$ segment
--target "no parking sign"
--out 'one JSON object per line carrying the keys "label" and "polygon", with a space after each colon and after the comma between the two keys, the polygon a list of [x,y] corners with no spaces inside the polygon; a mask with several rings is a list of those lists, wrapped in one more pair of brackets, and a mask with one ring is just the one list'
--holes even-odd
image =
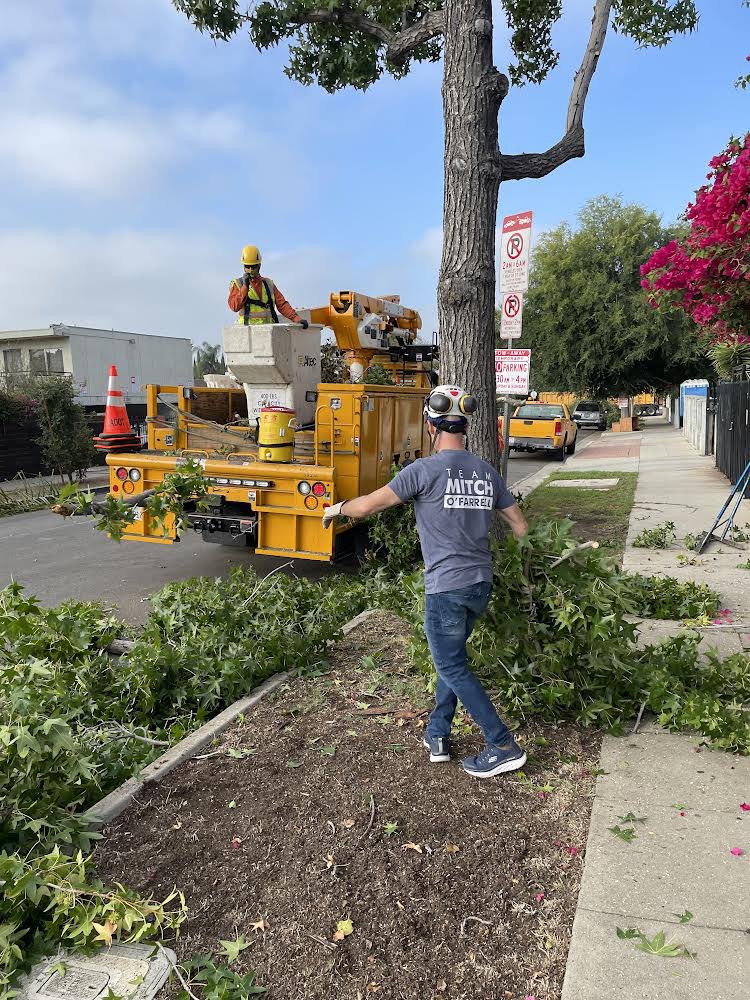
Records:
{"label": "no parking sign", "polygon": [[514,292],[523,292],[527,290],[533,212],[524,212],[504,217],[502,227],[499,283],[503,294]]}
{"label": "no parking sign", "polygon": [[521,293],[511,292],[502,296],[501,327],[501,338],[509,340],[520,338],[522,332],[523,300]]}

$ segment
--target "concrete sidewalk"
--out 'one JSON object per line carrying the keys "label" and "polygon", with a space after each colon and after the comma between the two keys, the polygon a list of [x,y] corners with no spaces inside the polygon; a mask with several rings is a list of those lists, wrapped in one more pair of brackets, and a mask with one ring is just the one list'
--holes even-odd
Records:
{"label": "concrete sidewalk", "polygon": [[[563,1000],[745,1000],[750,994],[750,816],[738,807],[750,800],[750,760],[706,749],[698,736],[668,734],[650,722],[634,736],[619,738],[605,736],[587,846],[586,860],[563,990]],[[729,492],[730,484],[713,466],[713,459],[697,456],[678,431],[662,422],[652,422],[636,435],[606,435],[567,463],[569,470],[639,471],[638,484],[623,568],[649,574],[665,574],[706,582],[720,592],[735,621],[750,622],[750,571],[736,569],[750,555],[712,545],[698,565],[679,567],[676,560],[680,552],[692,558],[679,543],[664,552],[633,548],[632,541],[642,529],[672,519],[680,536],[708,529]],[[694,958],[660,958],[635,949],[635,941],[618,939],[617,928],[637,928],[651,938],[660,930],[695,954]],[[706,641],[722,646],[724,654],[742,649],[747,628],[706,632]],[[613,825],[634,827],[637,839],[627,844],[609,831]],[[644,821],[627,823],[621,819],[630,812]],[[687,924],[678,922],[685,910],[695,915]],[[634,445],[626,451],[618,438],[630,438]],[[742,848],[744,856],[731,855],[732,848]]]}

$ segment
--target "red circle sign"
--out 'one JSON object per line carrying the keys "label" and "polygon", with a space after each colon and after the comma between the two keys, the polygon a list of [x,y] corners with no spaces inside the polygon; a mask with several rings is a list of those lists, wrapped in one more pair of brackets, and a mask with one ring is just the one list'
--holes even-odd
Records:
{"label": "red circle sign", "polygon": [[518,259],[523,251],[524,247],[524,239],[521,233],[513,233],[508,239],[506,246],[508,257],[512,260]]}
{"label": "red circle sign", "polygon": [[521,305],[519,297],[516,295],[513,294],[506,296],[503,307],[505,315],[509,318],[514,318],[519,313]]}

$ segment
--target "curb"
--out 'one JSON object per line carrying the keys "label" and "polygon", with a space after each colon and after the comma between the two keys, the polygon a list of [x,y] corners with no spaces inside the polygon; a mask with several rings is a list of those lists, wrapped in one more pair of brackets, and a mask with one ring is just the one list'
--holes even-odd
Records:
{"label": "curb", "polygon": [[[508,488],[513,492],[520,492],[523,498],[540,485],[556,471],[557,469],[545,467],[532,473],[513,483]],[[587,448],[594,444],[597,438],[593,436],[577,449],[576,454],[579,454]],[[563,470],[567,462],[562,465]]]}
{"label": "curb", "polygon": [[[289,679],[291,675],[285,671],[271,676],[254,689],[251,694],[233,703],[211,720],[167,750],[139,773],[138,777],[132,777],[89,808],[81,815],[95,828],[100,828],[119,816],[132,802],[138,793],[149,785],[156,783],[178,766],[188,760],[227,729],[239,715],[243,714]],[[341,631],[345,636],[376,612],[373,610],[365,610],[342,626]]]}
{"label": "curb", "polygon": [[273,675],[261,684],[249,695],[233,703],[214,718],[180,741],[142,770],[138,776],[130,778],[88,809],[82,816],[94,827],[101,827],[121,814],[131,803],[137,794],[148,785],[158,782],[171,771],[190,758],[228,728],[237,717],[248,710],[290,678],[289,674],[285,672]]}

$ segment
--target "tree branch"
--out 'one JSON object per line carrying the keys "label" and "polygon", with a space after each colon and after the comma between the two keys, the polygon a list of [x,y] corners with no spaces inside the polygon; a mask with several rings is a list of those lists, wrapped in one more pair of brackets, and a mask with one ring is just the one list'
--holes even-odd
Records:
{"label": "tree branch", "polygon": [[584,128],[580,126],[568,133],[554,146],[542,153],[509,155],[501,153],[501,181],[530,178],[542,178],[569,160],[582,157],[585,153]]}
{"label": "tree branch", "polygon": [[566,123],[566,132],[570,132],[578,126],[583,128],[583,113],[590,84],[596,70],[607,32],[612,5],[612,0],[596,0],[593,16],[591,32],[581,65],[575,75],[569,102]]}
{"label": "tree branch", "polygon": [[344,8],[337,8],[333,10],[321,9],[308,10],[301,12],[299,16],[294,18],[294,23],[301,25],[315,23],[339,24],[361,32],[372,39],[388,46],[392,43],[396,35],[384,25],[357,12]]}
{"label": "tree branch", "polygon": [[440,9],[429,13],[416,22],[395,35],[388,47],[387,57],[390,62],[395,63],[403,62],[406,57],[417,47],[444,32],[444,11]]}
{"label": "tree branch", "polygon": [[383,24],[353,10],[339,7],[333,10],[319,9],[302,11],[293,22],[299,25],[316,23],[339,24],[353,29],[386,46],[388,60],[394,64],[402,63],[413,50],[430,39],[444,33],[444,12],[440,10],[429,13],[413,24],[395,33]]}
{"label": "tree branch", "polygon": [[581,64],[574,77],[568,105],[565,134],[561,140],[543,153],[531,154],[501,155],[502,181],[517,179],[543,177],[571,159],[582,157],[585,152],[585,140],[583,120],[586,99],[591,81],[596,70],[608,28],[613,0],[595,0],[591,31]]}

